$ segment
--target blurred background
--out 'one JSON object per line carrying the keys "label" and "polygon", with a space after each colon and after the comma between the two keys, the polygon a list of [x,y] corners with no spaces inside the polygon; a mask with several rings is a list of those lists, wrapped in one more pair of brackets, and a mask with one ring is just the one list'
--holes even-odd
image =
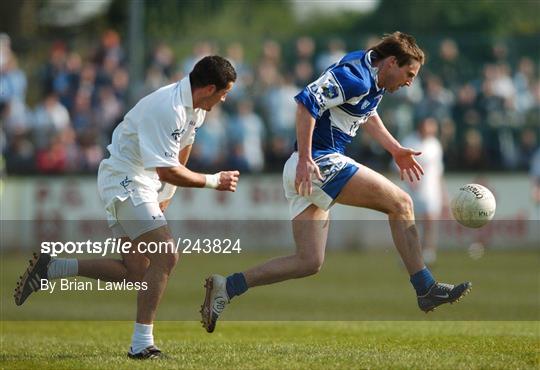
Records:
{"label": "blurred background", "polygon": [[[356,2],[264,1],[139,1],[117,0],[69,1],[12,1],[2,1],[0,46],[1,58],[1,87],[0,104],[2,123],[1,142],[3,172],[8,175],[37,175],[94,174],[106,151],[113,130],[125,114],[139,98],[164,85],[178,80],[190,71],[196,61],[208,54],[225,55],[238,69],[238,81],[225,105],[209,114],[206,124],[200,129],[189,166],[202,172],[234,167],[245,173],[279,173],[294,141],[294,95],[346,52],[369,47],[383,34],[399,30],[413,34],[427,53],[427,62],[413,87],[385,97],[379,111],[389,129],[401,140],[412,131],[417,121],[428,116],[437,118],[446,171],[528,171],[539,140],[540,90],[539,76],[540,40],[539,1],[520,1],[518,6],[509,1],[446,2],[365,0]],[[388,170],[391,157],[360,130],[358,139],[350,146],[350,154],[376,170]]]}

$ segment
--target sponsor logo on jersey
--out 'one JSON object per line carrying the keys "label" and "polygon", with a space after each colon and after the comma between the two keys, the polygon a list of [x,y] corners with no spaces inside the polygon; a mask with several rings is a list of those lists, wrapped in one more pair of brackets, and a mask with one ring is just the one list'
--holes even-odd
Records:
{"label": "sponsor logo on jersey", "polygon": [[171,135],[175,141],[179,141],[181,137],[186,131],[186,129],[181,129],[183,130],[177,129],[175,129],[171,134]]}

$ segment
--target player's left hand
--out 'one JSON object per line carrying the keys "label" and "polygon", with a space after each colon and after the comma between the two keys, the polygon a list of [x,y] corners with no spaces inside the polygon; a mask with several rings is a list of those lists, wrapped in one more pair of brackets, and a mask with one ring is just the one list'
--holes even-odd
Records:
{"label": "player's left hand", "polygon": [[423,154],[410,148],[399,147],[393,154],[394,159],[396,163],[400,170],[400,176],[401,180],[404,180],[404,174],[406,173],[410,181],[414,182],[412,174],[414,174],[417,180],[420,181],[420,176],[424,174],[423,168],[419,164],[414,157]]}

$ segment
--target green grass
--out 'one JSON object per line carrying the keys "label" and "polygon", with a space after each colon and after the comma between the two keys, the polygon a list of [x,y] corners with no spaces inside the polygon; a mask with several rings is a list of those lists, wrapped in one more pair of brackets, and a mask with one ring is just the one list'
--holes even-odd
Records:
{"label": "green grass", "polygon": [[[242,254],[238,256],[184,256],[173,275],[159,310],[155,329],[156,343],[169,355],[168,359],[151,365],[157,368],[279,369],[284,368],[378,368],[383,369],[406,368],[441,368],[448,369],[471,368],[526,369],[539,367],[540,325],[539,253],[535,251],[489,251],[481,260],[472,260],[462,251],[443,252],[433,273],[442,281],[453,282],[468,280],[473,281],[473,291],[460,304],[443,306],[435,312],[426,315],[417,309],[413,291],[394,251],[368,253],[338,252],[329,253],[323,271],[315,276],[251,290],[243,296],[235,299],[227,309],[214,334],[206,334],[196,321],[203,294],[202,284],[205,276],[212,272],[225,273],[241,270],[276,254]],[[15,281],[26,265],[26,259],[19,255],[3,255],[0,261],[0,303],[1,331],[0,369],[33,368],[64,369],[104,368],[113,369],[148,367],[147,363],[129,362],[125,355],[130,339],[135,308],[135,293],[71,292],[33,294],[22,307],[16,307],[11,296]]]}
{"label": "green grass", "polygon": [[[538,368],[539,322],[349,322],[222,322],[214,334],[206,334],[198,324],[187,322],[158,322],[155,330],[158,343],[168,355],[167,359],[152,362],[151,368],[234,369],[280,369],[284,368],[315,369],[345,369],[350,368],[409,369],[533,369]],[[125,358],[126,343],[131,333],[131,322],[88,322],[3,322],[2,330],[1,367],[8,369],[136,369],[149,367],[148,362],[138,362]]]}
{"label": "green grass", "polygon": [[[454,283],[469,280],[473,283],[472,292],[458,305],[440,307],[434,314],[425,315],[417,308],[415,295],[406,272],[399,262],[395,250],[384,252],[357,253],[349,252],[329,252],[323,270],[315,276],[254,289],[235,301],[225,314],[225,319],[237,321],[269,321],[410,320],[540,320],[540,314],[540,254],[535,251],[508,252],[500,251],[489,252],[480,260],[471,260],[465,252],[443,252],[433,272],[440,281]],[[135,313],[135,292],[70,291],[50,293],[40,292],[31,296],[22,307],[13,305],[12,293],[18,277],[26,268],[27,262],[20,254],[1,258],[0,287],[0,317],[6,320],[131,320]],[[239,255],[218,256],[214,255],[183,256],[172,276],[159,309],[158,319],[172,321],[178,320],[189,321],[198,320],[198,312],[204,292],[202,286],[205,277],[212,273],[226,274],[242,270],[277,254],[246,253]]]}

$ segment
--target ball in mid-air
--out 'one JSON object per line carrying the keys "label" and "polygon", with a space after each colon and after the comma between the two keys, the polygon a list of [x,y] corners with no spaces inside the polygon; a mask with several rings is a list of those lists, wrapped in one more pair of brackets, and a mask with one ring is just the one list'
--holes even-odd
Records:
{"label": "ball in mid-air", "polygon": [[454,218],[461,224],[467,227],[474,228],[478,228],[483,226],[489,222],[494,216],[496,208],[496,203],[495,198],[489,189],[479,184],[467,184],[459,188],[459,192],[452,200],[451,207]]}

